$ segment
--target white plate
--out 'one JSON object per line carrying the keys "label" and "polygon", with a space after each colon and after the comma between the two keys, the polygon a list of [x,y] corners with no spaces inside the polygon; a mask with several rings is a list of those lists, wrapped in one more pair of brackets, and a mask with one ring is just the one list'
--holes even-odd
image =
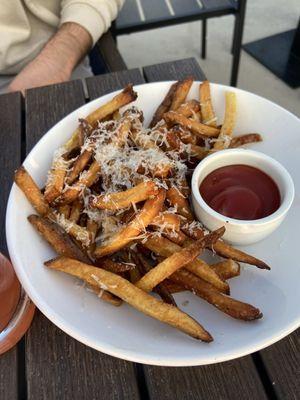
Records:
{"label": "white plate", "polygon": [[[67,333],[85,344],[108,354],[125,359],[142,363],[170,366],[184,366],[208,364],[224,361],[245,355],[263,348],[282,338],[298,327],[300,321],[299,258],[298,254],[300,211],[300,171],[299,167],[300,141],[300,122],[298,118],[272,102],[250,93],[237,89],[229,88],[237,94],[238,106],[237,133],[260,132],[265,140],[249,147],[266,153],[281,162],[290,173],[295,183],[296,195],[294,203],[286,219],[276,232],[260,243],[245,247],[246,251],[264,260],[272,266],[271,272],[260,270],[252,266],[245,266],[240,277],[233,279],[230,284],[233,297],[253,304],[263,310],[264,318],[254,322],[243,322],[232,319],[200,299],[186,292],[175,296],[179,306],[203,324],[214,337],[214,342],[207,344],[194,340],[178,331],[146,316],[126,305],[116,308],[101,301],[78,284],[77,280],[60,272],[49,270],[42,263],[55,255],[25,218],[34,211],[20,190],[13,184],[7,208],[6,229],[9,252],[17,274],[24,288],[35,304],[50,320]],[[78,118],[84,116],[113,97],[113,93],[88,103],[69,115],[53,127],[37,144],[28,156],[24,164],[38,184],[42,186],[51,163],[53,151],[67,140],[76,127]],[[135,104],[144,111],[146,124],[170,87],[170,81],[137,86],[138,98]],[[224,93],[229,87],[212,84],[212,97],[218,118],[222,121],[224,110]],[[198,99],[198,83],[194,83],[189,97]]]}

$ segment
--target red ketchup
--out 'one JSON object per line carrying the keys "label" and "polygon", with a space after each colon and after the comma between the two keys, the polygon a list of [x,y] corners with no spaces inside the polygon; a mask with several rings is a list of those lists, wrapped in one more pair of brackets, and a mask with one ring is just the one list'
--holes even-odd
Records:
{"label": "red ketchup", "polygon": [[200,186],[200,193],[205,202],[214,210],[223,215],[232,218],[242,220],[254,220],[266,217],[273,213],[279,208],[281,199],[278,187],[271,177],[262,171],[254,167],[246,165],[229,165],[217,169],[210,173],[202,182]]}

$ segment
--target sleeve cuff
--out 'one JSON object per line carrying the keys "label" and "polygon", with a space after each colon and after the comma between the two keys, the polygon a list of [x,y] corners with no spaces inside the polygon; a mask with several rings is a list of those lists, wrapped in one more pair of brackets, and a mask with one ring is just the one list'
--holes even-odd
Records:
{"label": "sleeve cuff", "polygon": [[67,22],[73,22],[79,24],[89,32],[92,38],[93,46],[107,29],[103,19],[96,9],[92,6],[73,3],[64,7],[61,13],[60,25]]}

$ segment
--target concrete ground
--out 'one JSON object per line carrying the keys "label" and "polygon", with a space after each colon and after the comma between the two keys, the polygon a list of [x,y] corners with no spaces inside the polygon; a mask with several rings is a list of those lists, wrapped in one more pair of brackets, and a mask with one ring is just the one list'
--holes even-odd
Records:
{"label": "concrete ground", "polygon": [[[229,84],[231,64],[231,56],[230,52],[233,28],[233,16],[208,19],[207,60],[200,59],[200,46],[201,30],[200,22],[196,22],[121,36],[118,39],[119,48],[129,68],[137,67],[189,57],[195,57],[211,82]],[[251,0],[248,1],[243,42],[245,43],[288,30],[296,27],[300,16],[300,0]],[[293,90],[245,52],[242,50],[238,86],[242,88],[260,95],[276,102],[300,117],[300,88]]]}

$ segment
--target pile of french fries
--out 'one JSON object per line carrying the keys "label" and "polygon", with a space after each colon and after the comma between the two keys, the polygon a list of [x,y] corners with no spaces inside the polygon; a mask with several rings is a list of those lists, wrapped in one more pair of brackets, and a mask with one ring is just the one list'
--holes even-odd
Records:
{"label": "pile of french fries", "polygon": [[[259,134],[252,134],[233,137],[237,104],[235,92],[228,92],[225,96],[225,116],[222,125],[218,124],[211,99],[209,81],[201,83],[199,89],[199,100],[186,100],[193,81],[192,77],[174,83],[154,115],[149,127],[144,128],[142,111],[129,104],[138,98],[131,85],[79,122],[79,126],[68,141],[55,152],[52,165],[44,188],[40,189],[23,166],[15,173],[15,182],[23,192],[38,214],[27,217],[37,231],[56,251],[58,258],[45,262],[45,266],[80,278],[103,300],[116,306],[126,302],[142,312],[174,327],[197,339],[207,342],[214,340],[210,333],[177,306],[173,294],[187,290],[231,317],[247,321],[262,318],[262,313],[258,308],[230,297],[229,280],[240,274],[240,262],[253,265],[263,269],[270,269],[264,262],[229,245],[222,240],[225,227],[209,233],[196,219],[189,203],[189,177],[195,165],[209,153],[262,140]],[[210,251],[216,256],[216,262],[210,265],[198,257],[205,251]]]}

